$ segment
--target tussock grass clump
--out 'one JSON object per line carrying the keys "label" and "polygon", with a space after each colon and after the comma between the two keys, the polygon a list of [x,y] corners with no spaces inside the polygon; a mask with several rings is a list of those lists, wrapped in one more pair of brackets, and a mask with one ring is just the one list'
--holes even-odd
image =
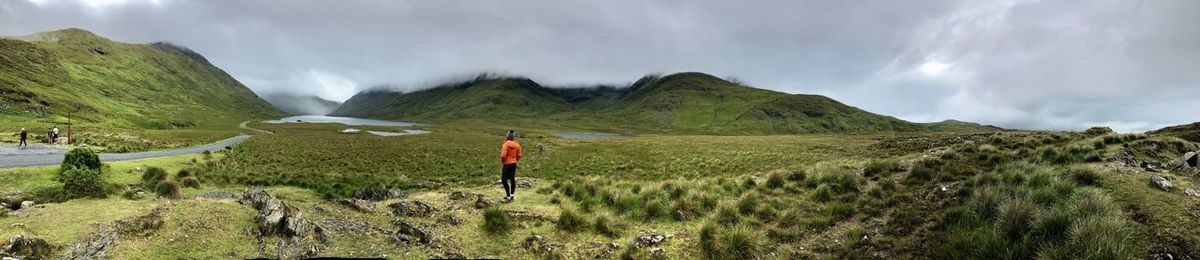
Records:
{"label": "tussock grass clump", "polygon": [[894,160],[872,160],[866,164],[863,170],[863,175],[869,178],[889,177],[892,173],[905,171],[898,161]]}
{"label": "tussock grass clump", "polygon": [[152,166],[148,166],[144,171],[141,177],[142,183],[153,184],[158,183],[167,179],[168,173],[164,169],[157,167]]}
{"label": "tussock grass clump", "polygon": [[596,218],[592,226],[595,233],[603,235],[609,237],[617,237],[621,235],[621,225],[614,220],[607,214],[602,214]]}
{"label": "tussock grass clump", "polygon": [[775,189],[782,188],[785,184],[786,172],[788,171],[781,169],[770,172],[768,176],[767,180],[764,186],[768,188]]}
{"label": "tussock grass clump", "polygon": [[827,202],[833,199],[833,189],[827,184],[821,184],[814,189],[810,195],[810,198],[815,201],[822,202]]}
{"label": "tussock grass clump", "polygon": [[569,208],[565,208],[561,211],[555,226],[560,230],[571,232],[581,231],[587,228],[588,226],[587,220],[581,215],[574,210]]}
{"label": "tussock grass clump", "polygon": [[1035,215],[1039,210],[1037,205],[1030,201],[1025,199],[1010,199],[998,207],[998,214],[997,225],[1002,235],[1011,240],[1017,240],[1026,233],[1032,225]]}
{"label": "tussock grass clump", "polygon": [[181,182],[182,182],[183,186],[189,188],[193,188],[197,189],[201,186],[200,182],[198,178],[194,176],[189,176],[182,178]]}
{"label": "tussock grass clump", "polygon": [[1095,170],[1081,166],[1074,167],[1068,168],[1067,172],[1071,179],[1080,185],[1089,186],[1093,186],[1098,184],[1102,178]]}
{"label": "tussock grass clump", "polygon": [[503,211],[498,208],[492,207],[484,210],[483,215],[484,219],[483,230],[489,234],[498,235],[508,234],[511,230],[512,223],[510,217]]}
{"label": "tussock grass clump", "polygon": [[194,172],[192,170],[186,169],[182,169],[176,173],[175,178],[177,180],[189,177],[191,177],[195,176]]}
{"label": "tussock grass clump", "polygon": [[701,249],[704,255],[712,259],[756,259],[765,254],[767,247],[763,244],[766,239],[762,234],[751,228],[742,226],[719,228],[713,225],[706,225],[701,228],[700,237]]}
{"label": "tussock grass clump", "polygon": [[751,192],[744,195],[738,200],[737,205],[738,212],[744,215],[753,214],[757,210],[760,198],[758,194],[754,192]]}
{"label": "tussock grass clump", "polygon": [[158,196],[163,198],[172,199],[176,199],[180,198],[181,190],[179,184],[173,181],[167,180],[158,183],[155,187],[155,191]]}
{"label": "tussock grass clump", "polygon": [[660,199],[655,199],[645,203],[643,211],[645,220],[655,220],[667,217],[669,214],[667,211],[667,207]]}
{"label": "tussock grass clump", "polygon": [[742,221],[741,217],[735,208],[727,205],[722,205],[724,206],[719,206],[714,216],[714,221],[718,224],[728,227],[729,226],[733,226],[741,223]]}

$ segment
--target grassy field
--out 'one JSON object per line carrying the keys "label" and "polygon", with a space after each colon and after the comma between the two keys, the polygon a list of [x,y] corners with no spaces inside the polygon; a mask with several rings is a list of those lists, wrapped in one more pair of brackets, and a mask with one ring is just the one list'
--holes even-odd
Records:
{"label": "grassy field", "polygon": [[[328,240],[316,247],[316,256],[367,256],[412,259],[436,257],[525,258],[590,258],[829,259],[1115,259],[1200,256],[1200,221],[1192,212],[1200,208],[1200,199],[1182,191],[1196,186],[1196,168],[1154,172],[1172,181],[1177,188],[1165,191],[1148,182],[1152,173],[1137,165],[1123,166],[1124,161],[1172,163],[1182,153],[1200,148],[1198,144],[1173,137],[1102,133],[898,134],[748,136],[641,136],[602,140],[569,140],[557,138],[553,129],[518,129],[526,155],[518,177],[531,187],[519,189],[514,203],[500,204],[496,156],[503,127],[460,124],[421,127],[433,134],[395,137],[336,133],[347,126],[328,124],[251,124],[278,134],[258,135],[229,152],[107,164],[106,177],[113,186],[138,185],[141,175],[135,168],[150,166],[201,171],[202,188],[185,188],[183,199],[74,199],[0,217],[0,237],[31,233],[61,246],[81,238],[96,225],[160,211],[165,222],[152,233],[124,238],[110,253],[120,258],[229,258],[274,257],[278,237],[256,237],[242,231],[254,227],[254,210],[229,199],[197,198],[202,194],[262,187],[328,231]],[[54,167],[0,170],[2,192],[55,190]],[[399,186],[410,192],[406,198],[375,202],[366,213],[335,200],[352,196],[355,190],[374,185]],[[429,244],[398,241],[399,221],[435,235]],[[431,212],[421,215],[393,213],[392,204],[419,202],[431,205]],[[664,242],[639,246],[636,241],[646,235],[664,235]],[[44,217],[59,214],[75,216],[97,215],[87,219]],[[390,127],[355,127],[373,130],[398,130]],[[476,208],[478,199],[490,205]]]}

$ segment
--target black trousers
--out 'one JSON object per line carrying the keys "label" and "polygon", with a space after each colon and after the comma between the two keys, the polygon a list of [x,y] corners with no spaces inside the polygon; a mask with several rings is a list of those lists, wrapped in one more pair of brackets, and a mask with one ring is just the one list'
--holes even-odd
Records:
{"label": "black trousers", "polygon": [[20,146],[27,146],[27,143],[25,138],[24,138],[20,139],[19,147]]}
{"label": "black trousers", "polygon": [[506,196],[510,196],[515,194],[516,184],[515,180],[515,176],[517,168],[517,163],[511,164],[506,164],[502,166],[502,172],[501,181],[504,188]]}

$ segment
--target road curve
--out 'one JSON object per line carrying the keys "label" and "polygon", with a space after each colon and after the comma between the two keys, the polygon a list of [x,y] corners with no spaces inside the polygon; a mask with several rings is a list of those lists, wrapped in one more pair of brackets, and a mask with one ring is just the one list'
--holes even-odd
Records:
{"label": "road curve", "polygon": [[[144,159],[189,154],[200,153],[204,151],[218,150],[244,141],[250,138],[250,135],[240,135],[211,144],[166,150],[129,153],[103,153],[99,154],[100,160],[106,162]],[[0,168],[9,168],[38,166],[57,165],[61,163],[64,157],[63,153],[53,153],[51,154],[0,155]]]}

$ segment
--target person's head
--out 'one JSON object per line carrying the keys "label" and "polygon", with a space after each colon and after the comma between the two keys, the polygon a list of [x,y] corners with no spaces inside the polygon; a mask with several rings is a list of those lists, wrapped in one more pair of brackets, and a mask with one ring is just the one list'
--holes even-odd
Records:
{"label": "person's head", "polygon": [[506,135],[505,139],[508,140],[515,140],[516,135],[514,131],[513,130],[509,130]]}
{"label": "person's head", "polygon": [[25,128],[21,128],[22,133],[23,132],[27,130]]}

